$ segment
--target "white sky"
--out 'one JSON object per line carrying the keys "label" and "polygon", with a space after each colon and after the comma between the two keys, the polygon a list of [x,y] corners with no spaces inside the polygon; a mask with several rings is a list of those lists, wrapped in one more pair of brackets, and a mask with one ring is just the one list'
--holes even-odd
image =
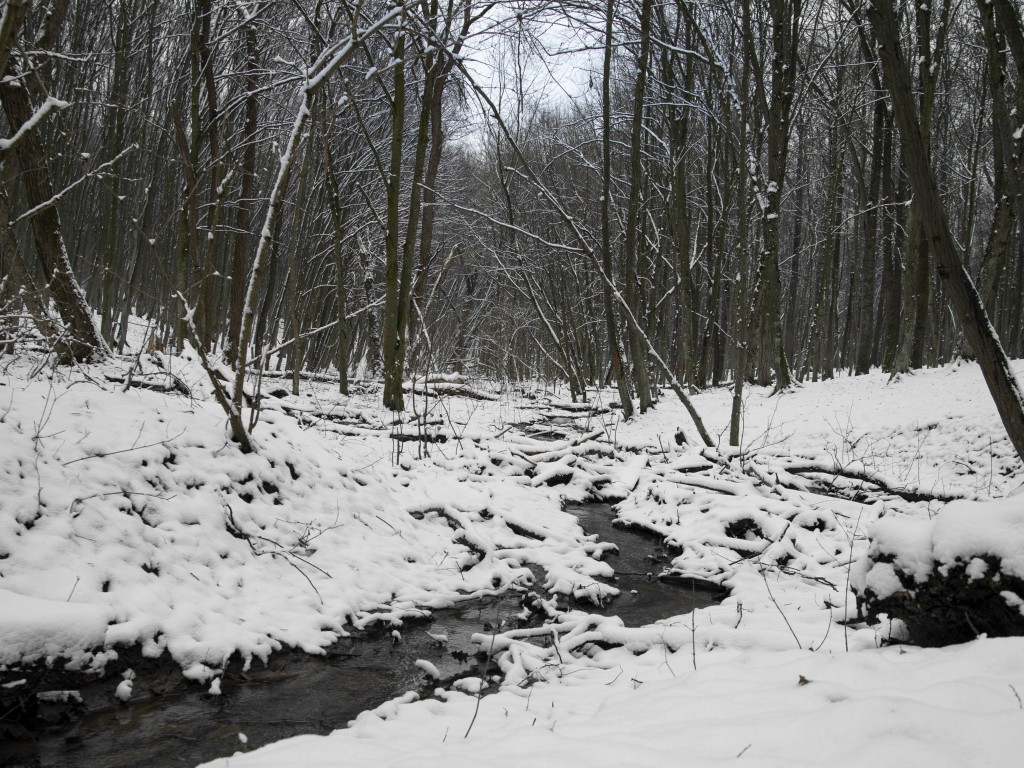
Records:
{"label": "white sky", "polygon": [[[512,74],[517,66],[523,71],[525,101],[549,104],[562,103],[585,97],[592,89],[600,87],[600,73],[601,60],[600,39],[586,36],[586,30],[570,27],[563,16],[551,14],[545,19],[518,22],[513,20],[510,8],[498,6],[492,20],[482,22],[466,50],[467,66],[476,81],[487,90],[492,99],[506,103],[514,102],[515,96],[511,90],[517,78]],[[507,83],[506,94],[501,94],[503,81]],[[517,34],[521,28],[526,34]]]}

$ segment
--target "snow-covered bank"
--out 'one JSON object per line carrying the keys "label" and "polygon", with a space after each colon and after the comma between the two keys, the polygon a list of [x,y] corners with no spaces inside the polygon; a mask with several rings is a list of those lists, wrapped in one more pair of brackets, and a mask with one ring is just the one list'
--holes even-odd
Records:
{"label": "snow-covered bank", "polygon": [[[262,658],[284,644],[316,653],[352,626],[422,615],[422,609],[449,605],[460,597],[492,593],[533,577],[523,564],[532,561],[583,574],[606,572],[572,518],[560,512],[557,493],[500,477],[473,484],[429,461],[391,466],[392,442],[384,431],[341,437],[278,410],[264,409],[255,432],[258,452],[245,456],[225,437],[224,418],[212,402],[105,383],[100,372],[64,372],[27,379],[24,369],[13,369],[0,382],[0,663],[66,660],[74,667],[99,667],[116,656],[115,646],[139,644],[150,657],[167,652],[197,681],[213,677],[232,654]],[[186,360],[166,358],[162,361],[194,392],[202,393],[205,376]]]}
{"label": "snow-covered bank", "polygon": [[[0,500],[0,662],[68,658],[82,666],[112,661],[119,644],[140,644],[146,654],[170,653],[189,676],[209,682],[232,653],[259,659],[284,644],[316,652],[354,625],[393,620],[532,579],[528,563],[544,567],[547,591],[602,600],[616,593],[602,550],[559,505],[594,493],[616,501],[620,520],[656,532],[671,550],[671,576],[712,581],[730,590],[724,602],[642,628],[581,611],[562,611],[546,625],[477,635],[504,680],[499,693],[479,699],[462,692],[441,692],[438,700],[390,702],[329,737],[302,737],[214,763],[223,766],[468,764],[667,765],[745,760],[761,765],[861,765],[869,762],[948,765],[1009,764],[1024,744],[1024,639],[984,639],[941,650],[882,647],[893,626],[858,624],[853,586],[875,520],[940,520],[945,498],[1002,498],[1024,480],[973,365],[926,371],[891,384],[880,374],[808,385],[777,398],[755,389],[748,403],[743,455],[707,453],[674,440],[690,426],[682,406],[667,398],[651,413],[622,424],[611,414],[576,413],[553,399],[492,391],[487,400],[432,396],[427,424],[401,424],[405,436],[425,432],[441,443],[396,442],[373,391],[343,399],[326,384],[266,398],[254,435],[260,450],[246,457],[225,439],[223,415],[203,397],[203,376],[188,360],[165,358],[197,398],[120,388],[95,371],[48,379],[14,368],[0,382],[3,443]],[[729,393],[715,390],[695,398],[715,433],[727,425]],[[523,434],[543,413],[569,422],[567,436],[545,443]]]}
{"label": "snow-covered bank", "polygon": [[[775,397],[770,388],[748,387],[744,410],[744,448],[770,453],[783,448],[802,455],[826,457],[842,464],[859,463],[901,484],[912,484],[933,493],[964,493],[984,498],[1004,496],[1024,482],[1018,460],[1008,440],[978,365],[961,362],[939,368],[924,370],[891,381],[888,375],[875,368],[870,374],[805,384]],[[713,433],[724,435],[722,442],[727,442],[730,392],[719,389],[696,396],[695,401]],[[1019,381],[1024,379],[1024,360],[1012,364]]]}
{"label": "snow-covered bank", "polygon": [[644,666],[625,652],[618,655],[622,665],[566,669],[562,680],[524,690],[508,689],[480,701],[461,693],[446,694],[444,702],[394,703],[358,718],[351,728],[325,737],[299,737],[209,764],[221,768],[333,768],[352,765],[388,767],[422,766],[520,768],[525,765],[612,768],[624,766],[849,766],[884,765],[949,767],[1017,765],[1024,746],[1024,716],[1016,692],[1024,690],[1024,639],[985,640],[949,649],[886,648],[841,652],[719,650],[702,658],[694,671],[686,654],[661,654]]}
{"label": "snow-covered bank", "polygon": [[[708,765],[744,761],[760,765],[1015,765],[1024,746],[1024,638],[983,639],[943,649],[883,646],[892,626],[840,623],[854,621],[853,564],[867,549],[867,531],[879,516],[925,520],[941,511],[943,503],[917,499],[926,492],[981,498],[1008,493],[1024,480],[973,365],[919,373],[891,385],[881,374],[806,386],[777,399],[755,391],[747,407],[747,444],[754,464],[746,476],[709,466],[685,449],[673,448],[672,437],[687,422],[680,406],[665,401],[656,411],[615,429],[618,444],[656,451],[632,467],[636,490],[618,507],[622,519],[653,529],[682,548],[672,566],[679,573],[722,579],[732,593],[722,604],[637,629],[587,614],[569,613],[551,627],[478,637],[484,648],[493,643],[505,682],[500,693],[479,700],[461,693],[440,693],[442,701],[392,702],[326,738],[297,738],[210,765],[240,767],[373,765],[524,765]],[[893,493],[854,501],[862,481],[821,473],[789,474],[794,457],[883,479],[912,500]],[[727,424],[728,392],[711,392],[696,398],[703,414],[720,431]],[[848,500],[820,494],[823,484]],[[942,416],[946,399],[955,404],[948,418]],[[775,481],[758,483],[758,471]]]}

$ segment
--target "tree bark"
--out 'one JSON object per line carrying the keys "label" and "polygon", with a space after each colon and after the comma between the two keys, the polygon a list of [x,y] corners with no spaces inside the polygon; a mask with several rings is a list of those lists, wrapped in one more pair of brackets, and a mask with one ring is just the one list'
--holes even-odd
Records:
{"label": "tree bark", "polygon": [[405,87],[405,54],[406,44],[404,30],[400,30],[393,51],[394,66],[391,120],[390,162],[387,183],[387,200],[385,246],[385,303],[382,336],[384,388],[383,405],[393,411],[404,411],[402,358],[401,354],[404,343],[400,322],[403,287],[400,281],[405,271],[401,258],[399,239],[402,155],[404,143]]}
{"label": "tree bark", "polygon": [[[651,41],[651,17],[653,0],[643,0],[640,21],[640,49],[638,55],[638,71],[635,85],[633,111],[630,141],[630,160],[629,193],[623,251],[624,255],[622,276],[624,287],[623,293],[631,311],[639,320],[642,315],[639,292],[639,277],[637,271],[639,228],[639,209],[642,174],[641,154],[643,145],[643,124]],[[645,347],[637,329],[630,326],[627,335],[641,414],[653,406],[653,401]]]}
{"label": "tree bark", "polygon": [[228,314],[228,341],[225,352],[225,357],[229,365],[236,362],[238,354],[238,343],[241,329],[246,283],[244,279],[248,264],[247,252],[250,246],[253,209],[252,202],[256,177],[256,140],[260,108],[258,94],[259,84],[257,74],[259,65],[257,33],[252,19],[247,19],[242,29],[245,55],[245,86],[246,90],[241,168],[241,188],[236,208],[234,240],[232,246],[230,296]]}

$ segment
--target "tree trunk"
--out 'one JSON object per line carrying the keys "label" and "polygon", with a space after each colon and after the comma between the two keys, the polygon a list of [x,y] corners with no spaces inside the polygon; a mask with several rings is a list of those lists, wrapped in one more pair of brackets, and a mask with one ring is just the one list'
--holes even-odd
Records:
{"label": "tree trunk", "polygon": [[[109,348],[99,333],[84,294],[73,272],[66,248],[57,205],[48,205],[32,216],[31,223],[36,251],[57,309],[69,335],[66,348],[73,359],[81,361],[109,356]],[[32,208],[48,203],[55,197],[48,169],[46,153],[38,130],[30,130],[13,149],[24,183],[28,205]],[[16,130],[27,123],[33,116],[27,87],[0,85],[0,98],[9,126]],[[19,81],[19,74],[9,65],[6,72],[16,85]]]}
{"label": "tree trunk", "polygon": [[259,115],[258,81],[257,74],[259,66],[257,35],[254,22],[249,18],[242,30],[245,48],[245,84],[246,92],[242,158],[240,170],[241,178],[241,188],[236,209],[235,230],[231,263],[231,280],[228,316],[228,343],[224,354],[229,365],[234,364],[238,356],[238,343],[241,329],[246,283],[245,279],[248,263],[247,253],[250,246],[253,211],[252,202],[255,187],[256,171],[256,139]]}
{"label": "tree trunk", "polygon": [[603,70],[602,77],[602,180],[601,213],[602,263],[605,278],[602,285],[612,374],[617,386],[624,418],[629,419],[633,414],[633,406],[628,379],[622,363],[615,310],[612,293],[614,282],[614,274],[611,249],[611,229],[610,206],[611,182],[611,70],[613,39],[614,0],[607,0],[606,5]]}
{"label": "tree trunk", "polygon": [[[623,293],[631,311],[638,320],[642,317],[640,302],[637,267],[639,231],[639,204],[642,175],[641,155],[643,144],[643,122],[651,39],[651,16],[653,0],[643,0],[640,21],[640,49],[638,55],[638,72],[635,85],[632,123],[630,139],[630,157],[629,196],[624,237],[623,283],[624,289]],[[641,414],[653,406],[653,401],[645,345],[640,336],[640,329],[630,326],[627,335]]]}
{"label": "tree trunk", "polygon": [[[860,273],[860,291],[858,295],[858,335],[855,371],[857,375],[867,374],[871,369],[875,323],[873,315],[878,242],[877,234],[880,211],[879,205],[884,158],[885,104],[879,99],[874,106],[871,151],[871,170],[868,182],[863,227],[863,256]],[[876,75],[874,79],[876,86],[881,86]]]}

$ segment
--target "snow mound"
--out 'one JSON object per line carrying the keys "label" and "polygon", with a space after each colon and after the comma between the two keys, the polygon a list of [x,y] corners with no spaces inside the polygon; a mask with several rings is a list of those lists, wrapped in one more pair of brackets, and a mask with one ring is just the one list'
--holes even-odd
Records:
{"label": "snow mound", "polygon": [[1024,634],[1024,497],[1017,495],[990,502],[963,501],[950,503],[931,519],[902,516],[885,517],[874,524],[869,531],[871,542],[867,555],[858,564],[851,581],[870,618],[883,614],[905,621],[912,639],[920,644],[939,645],[966,640],[983,633],[996,636]]}

